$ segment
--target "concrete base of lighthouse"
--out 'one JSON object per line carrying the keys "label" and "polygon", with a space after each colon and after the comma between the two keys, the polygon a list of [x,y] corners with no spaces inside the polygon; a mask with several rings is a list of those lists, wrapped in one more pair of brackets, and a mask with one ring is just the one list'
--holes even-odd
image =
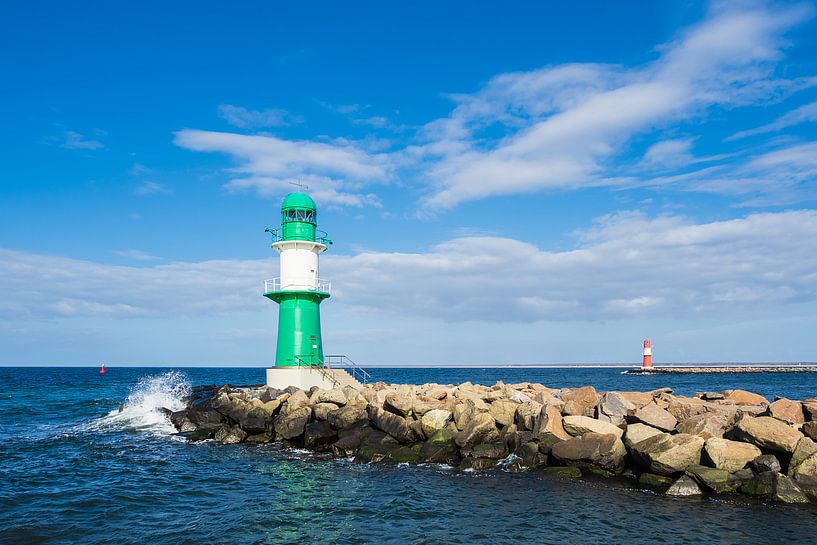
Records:
{"label": "concrete base of lighthouse", "polygon": [[293,386],[303,390],[308,390],[314,386],[329,390],[333,388],[334,384],[323,375],[320,370],[301,367],[274,367],[266,369],[266,386],[278,389],[284,389],[288,387]]}

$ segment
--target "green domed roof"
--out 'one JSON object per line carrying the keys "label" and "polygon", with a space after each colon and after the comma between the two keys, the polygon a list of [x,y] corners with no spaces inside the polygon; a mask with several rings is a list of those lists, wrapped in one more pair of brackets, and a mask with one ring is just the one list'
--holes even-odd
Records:
{"label": "green domed roof", "polygon": [[298,192],[289,194],[285,197],[282,203],[282,209],[293,208],[306,208],[316,210],[316,206],[314,201],[309,195],[302,193],[296,193]]}

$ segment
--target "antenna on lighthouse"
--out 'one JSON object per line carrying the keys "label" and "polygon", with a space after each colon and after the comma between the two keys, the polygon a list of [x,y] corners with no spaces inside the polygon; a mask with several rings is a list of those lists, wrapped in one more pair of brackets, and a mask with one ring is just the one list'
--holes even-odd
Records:
{"label": "antenna on lighthouse", "polygon": [[293,182],[289,182],[289,184],[299,188],[302,192],[306,192],[309,189],[307,185],[302,183],[300,177],[299,177],[297,181]]}

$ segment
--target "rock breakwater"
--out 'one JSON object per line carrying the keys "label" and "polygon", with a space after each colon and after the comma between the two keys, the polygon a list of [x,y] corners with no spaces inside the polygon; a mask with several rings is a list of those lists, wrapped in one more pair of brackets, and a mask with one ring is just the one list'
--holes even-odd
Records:
{"label": "rock breakwater", "polygon": [[817,398],[796,401],[783,398],[771,402],[757,394],[741,390],[696,393],[693,397],[676,396],[667,388],[646,392],[598,392],[592,387],[556,389],[533,383],[478,385],[468,382],[457,385],[392,385],[383,383],[326,390],[278,390],[266,387],[203,386],[194,388],[184,410],[166,412],[178,432],[190,441],[213,440],[226,444],[282,442],[286,445],[348,457],[364,462],[424,462],[452,464],[462,469],[486,470],[500,466],[507,471],[542,470],[577,476],[583,473],[630,479],[640,484],[678,497],[736,493],[787,503],[817,502]]}

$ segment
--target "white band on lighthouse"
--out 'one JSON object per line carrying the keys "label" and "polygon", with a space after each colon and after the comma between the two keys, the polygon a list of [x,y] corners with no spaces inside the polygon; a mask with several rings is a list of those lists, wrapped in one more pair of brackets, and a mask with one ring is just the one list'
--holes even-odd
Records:
{"label": "white band on lighthouse", "polygon": [[273,248],[280,252],[280,274],[282,290],[315,290],[318,286],[319,269],[318,264],[318,254],[326,250],[326,245],[317,242],[296,240],[294,241],[280,241],[273,244]]}
{"label": "white band on lighthouse", "polygon": [[652,355],[651,348],[652,347],[646,347],[645,349],[644,347],[643,354],[645,356]]}

